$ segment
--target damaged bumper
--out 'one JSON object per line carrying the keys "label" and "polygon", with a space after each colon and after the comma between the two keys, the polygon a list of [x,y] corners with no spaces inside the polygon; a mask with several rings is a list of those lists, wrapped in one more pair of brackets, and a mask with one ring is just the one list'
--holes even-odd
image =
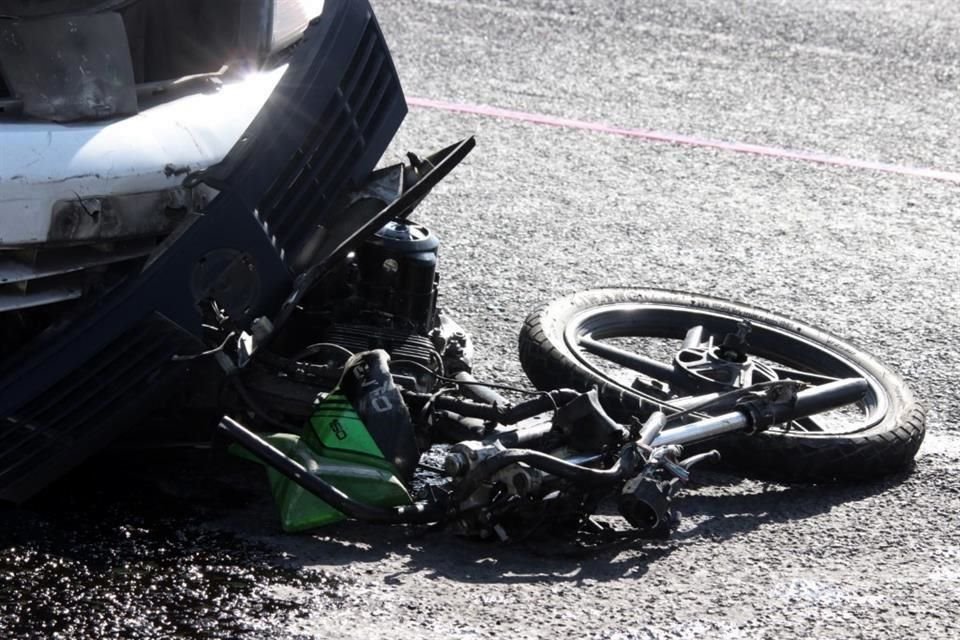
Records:
{"label": "damaged bumper", "polygon": [[162,239],[206,206],[214,192],[202,186],[191,188],[183,186],[184,176],[220,162],[254,119],[286,69],[282,68],[232,83],[215,92],[192,94],[120,120],[69,125],[14,120],[0,123],[0,137],[5,152],[0,156],[0,314],[80,298],[106,266],[127,264],[134,269],[136,260],[150,254]]}

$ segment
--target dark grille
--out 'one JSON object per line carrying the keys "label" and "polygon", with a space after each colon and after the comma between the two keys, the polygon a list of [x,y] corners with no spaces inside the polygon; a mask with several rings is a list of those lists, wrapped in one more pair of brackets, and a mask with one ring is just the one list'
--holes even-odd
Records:
{"label": "dark grille", "polygon": [[60,474],[69,461],[76,459],[77,447],[86,447],[112,435],[112,427],[117,424],[125,406],[143,410],[141,400],[152,392],[174,354],[195,351],[194,338],[160,316],[154,315],[132,331],[123,336],[38,398],[20,408],[16,414],[0,422],[0,486],[4,487],[2,498],[16,500],[22,483],[34,484],[33,477],[42,478]]}
{"label": "dark grille", "polygon": [[261,221],[285,259],[297,255],[311,227],[350,181],[350,172],[356,168],[356,158],[364,152],[375,132],[380,131],[387,116],[395,113],[397,103],[403,101],[401,88],[378,27],[371,15],[348,68],[310,132],[260,203],[258,210]]}

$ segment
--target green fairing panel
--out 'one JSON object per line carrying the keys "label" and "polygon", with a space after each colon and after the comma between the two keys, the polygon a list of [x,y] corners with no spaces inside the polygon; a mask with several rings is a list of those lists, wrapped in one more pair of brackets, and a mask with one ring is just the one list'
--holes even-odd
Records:
{"label": "green fairing panel", "polygon": [[[334,392],[318,402],[314,413],[300,436],[284,433],[271,435],[266,438],[274,447],[301,464],[311,473],[319,476],[354,499],[368,504],[382,506],[396,506],[412,504],[411,497],[390,463],[384,460],[382,453],[346,398]],[[267,474],[272,493],[279,509],[283,531],[290,532],[304,531],[345,519],[344,515],[319,498],[268,466]],[[244,450],[235,447],[235,452],[242,457],[259,462],[259,458]]]}
{"label": "green fairing panel", "polygon": [[[411,497],[398,477],[387,470],[317,454],[297,436],[290,434],[277,434],[267,438],[270,443],[305,466],[312,473],[318,475],[351,497],[364,503],[382,506],[397,506],[411,504]],[[305,489],[268,467],[267,474],[273,495],[280,512],[281,524],[284,531],[297,532],[315,528],[345,519],[344,515]]]}
{"label": "green fairing panel", "polygon": [[318,402],[303,435],[308,444],[317,451],[361,454],[374,457],[385,462],[384,455],[346,397],[338,393],[334,392]]}

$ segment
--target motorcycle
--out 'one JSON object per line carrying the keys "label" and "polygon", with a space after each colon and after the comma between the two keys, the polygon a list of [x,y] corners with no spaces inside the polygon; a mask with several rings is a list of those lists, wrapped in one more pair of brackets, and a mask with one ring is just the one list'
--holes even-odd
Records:
{"label": "motorcycle", "polygon": [[[347,518],[388,523],[448,524],[464,534],[512,541],[544,527],[591,528],[599,506],[612,498],[625,521],[643,535],[666,535],[676,523],[675,498],[696,465],[720,458],[736,469],[792,481],[820,482],[888,474],[910,463],[924,436],[924,413],[896,372],[841,338],[771,312],[695,294],[639,288],[586,291],[542,305],[525,320],[519,338],[520,361],[535,389],[499,388],[472,376],[472,339],[438,304],[437,238],[411,219],[417,204],[475,148],[471,138],[424,157],[409,153],[406,163],[373,170],[406,113],[400,82],[372,11],[366,2],[326,1],[319,16],[277,35],[281,2],[245,3],[274,11],[266,25],[240,17],[269,46],[255,50],[258,77],[236,80],[259,88],[209,155],[160,164],[164,154],[150,155],[123,193],[108,192],[98,173],[82,174],[84,192],[63,195],[55,175],[37,206],[47,242],[37,243],[29,231],[5,238],[5,253],[57,251],[64,268],[9,266],[26,282],[0,318],[13,337],[0,367],[0,498],[21,502],[122,434],[156,405],[175,404],[224,415],[218,427],[239,445],[238,453],[265,465],[284,529],[298,532]],[[184,89],[195,77],[141,86],[127,78],[94,100],[69,100],[66,113],[9,68],[29,47],[0,53],[0,69],[18,93],[0,107],[36,118],[112,118],[84,141],[115,139],[145,115],[157,120],[182,102],[185,112],[200,99],[230,102],[231,82],[202,97],[193,90],[134,116],[131,97]],[[106,2],[83,14],[17,15],[5,29],[27,44],[40,34],[131,28],[127,2]],[[76,134],[58,124],[46,129],[17,122],[3,135]],[[90,271],[95,277],[75,287],[49,286],[50,278]],[[501,391],[527,397],[511,401]]]}
{"label": "motorcycle", "polygon": [[[638,536],[666,536],[679,520],[672,503],[696,464],[720,459],[740,472],[789,482],[823,482],[869,478],[900,470],[912,460],[924,435],[924,414],[899,376],[866,352],[819,329],[767,311],[706,296],[654,289],[603,289],[581,292],[543,305],[527,317],[519,336],[520,361],[535,389],[508,389],[530,397],[514,403],[471,375],[469,336],[436,309],[435,259],[428,229],[408,221],[394,221],[354,251],[336,282],[338,291],[319,290],[302,307],[312,345],[296,339],[283,354],[263,350],[253,368],[235,378],[244,402],[218,425],[255,460],[264,463],[285,531],[302,531],[347,518],[389,523],[444,523],[465,534],[511,541],[563,525],[581,533],[597,525],[591,515],[612,499]],[[244,426],[244,420],[282,432],[264,438]],[[290,388],[280,402],[282,384],[305,386],[298,404]],[[290,434],[289,424],[306,423],[299,435]]]}

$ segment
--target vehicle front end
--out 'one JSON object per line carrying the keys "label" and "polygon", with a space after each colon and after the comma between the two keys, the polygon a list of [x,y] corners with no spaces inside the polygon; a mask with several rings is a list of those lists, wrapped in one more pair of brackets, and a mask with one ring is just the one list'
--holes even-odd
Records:
{"label": "vehicle front end", "polygon": [[261,336],[290,313],[287,304],[309,271],[338,254],[359,231],[375,232],[377,207],[357,214],[348,195],[365,183],[407,111],[398,79],[372,10],[365,1],[267,0],[233,2],[166,0],[0,0],[0,499],[22,501],[121,434],[184,375],[184,356],[207,350],[210,327],[232,336]]}

